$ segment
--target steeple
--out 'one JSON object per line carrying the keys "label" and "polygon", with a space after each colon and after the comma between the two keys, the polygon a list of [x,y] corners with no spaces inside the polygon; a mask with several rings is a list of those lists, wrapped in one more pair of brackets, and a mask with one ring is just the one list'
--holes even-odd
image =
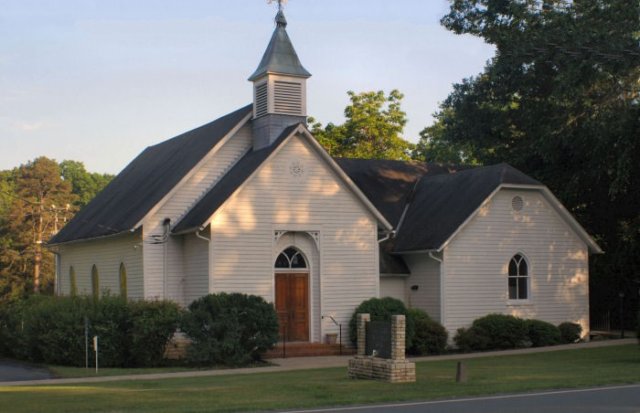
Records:
{"label": "steeple", "polygon": [[287,23],[279,1],[279,9],[275,19],[276,27],[270,41],[258,67],[248,80],[253,82],[254,88],[253,116],[254,146],[255,150],[268,146],[276,139],[284,129],[290,125],[306,121],[306,81],[311,75],[302,65],[286,31]]}

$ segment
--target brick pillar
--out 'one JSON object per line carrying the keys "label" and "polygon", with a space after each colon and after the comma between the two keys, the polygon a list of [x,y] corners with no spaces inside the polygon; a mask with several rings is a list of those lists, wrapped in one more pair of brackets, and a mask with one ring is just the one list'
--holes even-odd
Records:
{"label": "brick pillar", "polygon": [[370,314],[363,314],[359,313],[357,316],[357,356],[365,356],[366,350],[366,323],[370,321]]}
{"label": "brick pillar", "polygon": [[391,342],[391,358],[394,360],[405,360],[405,337],[406,321],[404,315],[393,315],[391,323]]}

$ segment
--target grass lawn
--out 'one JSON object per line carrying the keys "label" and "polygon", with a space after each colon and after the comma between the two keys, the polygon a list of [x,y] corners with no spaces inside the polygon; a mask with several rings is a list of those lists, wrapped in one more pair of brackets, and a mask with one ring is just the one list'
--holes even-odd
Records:
{"label": "grass lawn", "polygon": [[125,375],[148,374],[178,372],[196,370],[188,367],[171,367],[149,368],[99,368],[97,375],[94,367],[86,369],[86,368],[62,366],[50,365],[46,365],[47,369],[51,371],[57,378],[97,377]]}
{"label": "grass lawn", "polygon": [[637,344],[613,347],[582,349],[523,355],[470,359],[465,361],[469,378],[466,384],[455,384],[455,360],[422,362],[417,365],[417,382],[410,384],[391,384],[369,381],[347,379],[346,368],[337,368],[291,372],[157,380],[153,381],[125,381],[89,384],[5,387],[0,387],[0,404],[2,412],[40,412],[44,411],[87,412],[226,412],[310,407],[428,399],[487,394],[640,382],[640,349]]}

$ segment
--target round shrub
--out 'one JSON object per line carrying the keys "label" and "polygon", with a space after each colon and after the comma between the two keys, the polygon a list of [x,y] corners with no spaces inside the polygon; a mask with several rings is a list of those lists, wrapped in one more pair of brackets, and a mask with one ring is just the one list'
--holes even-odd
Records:
{"label": "round shrub", "polygon": [[187,350],[187,359],[191,364],[204,365],[223,364],[237,366],[259,359],[261,354],[270,348],[278,341],[278,321],[274,307],[266,302],[261,297],[236,293],[220,293],[207,295],[193,302],[184,316],[181,323],[181,330],[193,341]]}
{"label": "round shrub", "polygon": [[410,353],[415,355],[436,354],[442,354],[446,349],[448,334],[445,328],[438,322],[430,318],[426,312],[418,309],[409,309],[409,317],[413,320],[414,326],[414,334],[411,347],[409,350]]}
{"label": "round shrub", "polygon": [[130,365],[140,367],[151,367],[163,365],[166,346],[178,327],[182,313],[178,305],[170,301],[134,301],[129,304],[131,313],[132,325],[130,337],[131,341],[129,351]]}
{"label": "round shrub", "polygon": [[574,343],[580,340],[582,329],[581,325],[576,323],[570,322],[562,322],[558,327],[560,334],[562,343]]}
{"label": "round shrub", "polygon": [[529,341],[527,324],[524,320],[510,315],[496,314],[491,314],[474,320],[470,329],[459,329],[454,340],[459,348],[464,351],[479,351],[509,349],[525,347]]}
{"label": "round shrub", "polygon": [[477,329],[469,328],[459,328],[456,332],[456,334],[453,339],[456,346],[460,351],[464,352],[481,351],[490,349],[489,340],[485,335],[480,333]]}
{"label": "round shrub", "polygon": [[407,350],[411,347],[414,331],[414,324],[413,320],[409,315],[408,311],[403,302],[397,299],[388,297],[382,298],[373,298],[363,301],[356,309],[353,314],[349,324],[349,333],[350,339],[355,345],[357,342],[357,314],[362,313],[369,313],[371,321],[383,321],[391,320],[391,315],[405,315],[406,329],[405,343]]}
{"label": "round shrub", "polygon": [[531,342],[532,347],[536,347],[549,346],[559,344],[561,340],[559,328],[552,324],[541,320],[531,319],[525,321],[528,328],[529,339]]}

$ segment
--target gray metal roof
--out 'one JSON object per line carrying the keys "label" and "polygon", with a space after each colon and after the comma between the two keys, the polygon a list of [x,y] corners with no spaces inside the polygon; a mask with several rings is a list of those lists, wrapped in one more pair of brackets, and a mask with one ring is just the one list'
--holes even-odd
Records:
{"label": "gray metal roof", "polygon": [[181,233],[197,229],[204,225],[206,222],[224,203],[261,165],[300,124],[296,124],[286,128],[276,140],[271,145],[259,150],[254,150],[250,151],[240,159],[200,201],[187,213],[173,229],[173,233]]}
{"label": "gray metal roof", "polygon": [[282,74],[306,78],[312,76],[302,65],[286,31],[286,27],[287,23],[283,13],[279,11],[276,17],[276,27],[266,50],[258,67],[248,80],[253,81],[268,73]]}
{"label": "gray metal roof", "polygon": [[419,181],[403,222],[394,241],[394,252],[429,250],[436,250],[440,248],[492,193],[498,187],[503,184],[543,186],[543,184],[505,163],[495,165],[473,168],[449,174],[429,175],[425,176]]}
{"label": "gray metal roof", "polygon": [[242,121],[252,110],[252,105],[248,105],[212,122],[156,145],[147,148],[137,157],[102,191],[50,240],[48,244],[54,244],[112,235],[131,230],[172,188],[230,131]]}

